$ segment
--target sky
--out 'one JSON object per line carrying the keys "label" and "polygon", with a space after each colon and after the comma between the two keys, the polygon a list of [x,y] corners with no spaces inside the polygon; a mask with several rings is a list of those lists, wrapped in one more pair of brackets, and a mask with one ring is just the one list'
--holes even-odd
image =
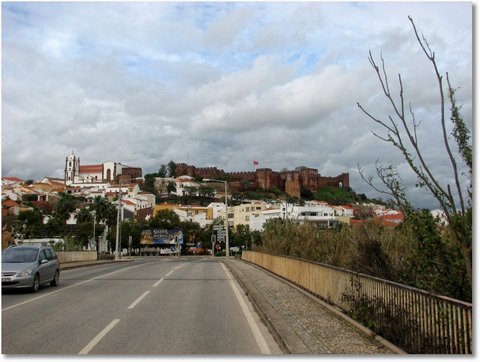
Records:
{"label": "sky", "polygon": [[74,152],[84,165],[114,161],[141,168],[144,174],[155,172],[171,160],[203,167],[215,167],[227,171],[254,171],[253,160],[276,171],[304,166],[317,169],[322,176],[334,176],[348,171],[352,189],[373,198],[381,196],[360,179],[358,165],[369,175],[375,175],[375,162],[396,167],[415,206],[433,209],[439,206],[425,190],[415,187],[416,179],[398,150],[374,136],[372,132],[386,134],[358,108],[357,103],[382,120],[393,114],[368,59],[369,50],[378,62],[383,55],[392,93],[398,99],[398,73],[402,76],[405,102],[420,123],[418,138],[426,159],[443,185],[454,184],[440,132],[438,88],[432,66],[419,47],[409,20],[410,15],[435,54],[441,74],[448,72],[466,123],[472,130],[472,3],[468,2],[72,2],[2,2],[2,175],[37,180],[46,177],[64,177],[65,157]]}

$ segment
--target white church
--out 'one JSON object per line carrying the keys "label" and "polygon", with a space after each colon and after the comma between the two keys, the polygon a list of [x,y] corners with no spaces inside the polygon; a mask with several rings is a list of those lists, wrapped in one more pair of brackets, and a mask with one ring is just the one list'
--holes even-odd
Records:
{"label": "white church", "polygon": [[79,156],[78,158],[73,152],[70,156],[66,157],[65,164],[65,173],[64,178],[66,187],[74,184],[97,183],[119,183],[136,178],[142,177],[142,169],[138,167],[133,167],[116,162],[109,161],[99,164],[81,165]]}

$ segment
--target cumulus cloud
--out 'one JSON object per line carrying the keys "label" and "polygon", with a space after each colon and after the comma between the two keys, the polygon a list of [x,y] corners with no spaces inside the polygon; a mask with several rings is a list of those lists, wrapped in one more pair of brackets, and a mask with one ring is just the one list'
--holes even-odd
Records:
{"label": "cumulus cloud", "polygon": [[252,160],[259,160],[262,166],[278,170],[302,165],[315,168],[325,176],[349,172],[353,189],[373,195],[356,172],[357,164],[371,170],[376,160],[397,165],[412,195],[424,206],[435,206],[425,193],[415,188],[415,178],[404,164],[402,157],[391,147],[373,136],[371,130],[380,131],[356,106],[356,101],[383,120],[392,114],[367,59],[370,49],[376,58],[383,56],[393,93],[398,91],[398,73],[402,74],[406,99],[423,125],[419,133],[429,162],[445,183],[451,182],[451,175],[438,145],[438,93],[432,68],[416,43],[407,15],[412,16],[436,53],[441,72],[447,71],[458,90],[457,99],[462,104],[466,123],[472,126],[472,7],[466,3],[170,3],[2,3],[2,175],[38,179],[46,175],[63,177],[64,157],[74,151],[86,164],[113,160],[141,167],[145,173],[157,171],[160,165],[171,160],[205,166],[215,166],[231,171],[252,169]]}

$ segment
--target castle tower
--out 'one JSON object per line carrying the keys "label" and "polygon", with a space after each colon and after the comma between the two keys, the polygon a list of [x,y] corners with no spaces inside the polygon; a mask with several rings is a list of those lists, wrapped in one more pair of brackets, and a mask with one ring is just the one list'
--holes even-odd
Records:
{"label": "castle tower", "polygon": [[64,177],[65,181],[65,185],[69,185],[73,183],[76,175],[77,176],[78,176],[80,167],[80,159],[75,156],[73,150],[70,156],[66,157],[65,166],[65,173]]}

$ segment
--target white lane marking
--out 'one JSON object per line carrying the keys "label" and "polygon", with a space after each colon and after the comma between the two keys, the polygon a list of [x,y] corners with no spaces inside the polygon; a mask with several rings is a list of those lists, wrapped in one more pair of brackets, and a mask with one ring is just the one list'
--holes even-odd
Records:
{"label": "white lane marking", "polygon": [[266,342],[254,319],[240,293],[238,289],[234,283],[230,272],[222,262],[221,264],[227,275],[230,284],[238,300],[242,310],[245,316],[259,348],[262,354],[271,354],[271,351]]}
{"label": "white lane marking", "polygon": [[108,332],[114,328],[116,324],[121,320],[119,319],[115,319],[109,324],[95,337],[78,353],[82,355],[84,354],[88,354],[100,341]]}
{"label": "white lane marking", "polygon": [[172,270],[166,274],[165,277],[166,277],[170,275],[175,271],[173,270]]}
{"label": "white lane marking", "polygon": [[164,279],[165,278],[162,278],[156,282],[153,286],[153,287],[157,287]]}
{"label": "white lane marking", "polygon": [[151,292],[149,291],[147,291],[145,292],[132,303],[127,309],[132,309],[144,298]]}
{"label": "white lane marking", "polygon": [[45,294],[39,296],[22,302],[2,309],[2,312],[21,306],[40,299],[45,297],[59,293],[71,288],[78,286],[103,277],[111,275],[118,272],[123,271],[144,265],[148,264],[150,263],[144,263],[146,264],[141,264],[132,266],[117,270],[116,271],[105,274],[86,280],[80,282],[66,287],[61,287],[63,288],[56,291]]}

